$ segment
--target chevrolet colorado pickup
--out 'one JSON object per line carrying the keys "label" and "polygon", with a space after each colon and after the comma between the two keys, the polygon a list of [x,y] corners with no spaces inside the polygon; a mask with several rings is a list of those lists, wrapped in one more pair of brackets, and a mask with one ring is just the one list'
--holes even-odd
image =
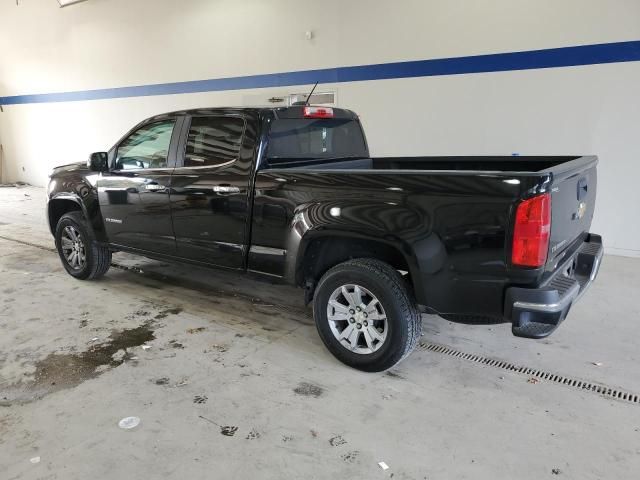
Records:
{"label": "chevrolet colorado pickup", "polygon": [[77,279],[97,279],[109,269],[112,252],[127,251],[150,257],[268,275],[303,288],[307,303],[312,303],[317,330],[328,349],[343,363],[368,372],[388,369],[411,353],[421,333],[421,311],[449,318],[511,322],[513,335],[538,339],[552,333],[596,276],[603,253],[601,237],[589,232],[596,200],[596,156],[516,157],[371,157],[358,116],[349,110],[312,106],[295,106],[283,108],[222,108],[181,111],[152,117],[135,126],[109,152],[94,152],[86,163],[55,168],[48,189],[47,219],[65,270]]}

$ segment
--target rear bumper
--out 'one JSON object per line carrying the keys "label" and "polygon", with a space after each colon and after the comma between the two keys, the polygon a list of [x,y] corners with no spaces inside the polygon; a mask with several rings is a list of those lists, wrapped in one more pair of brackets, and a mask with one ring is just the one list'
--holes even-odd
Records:
{"label": "rear bumper", "polygon": [[543,338],[551,334],[566,317],[571,307],[586,291],[597,275],[603,255],[602,239],[599,235],[589,234],[583,244],[573,256],[565,261],[554,276],[549,279],[546,283],[535,289],[514,287],[508,288],[505,296],[504,315],[512,324],[513,335],[529,338]]}

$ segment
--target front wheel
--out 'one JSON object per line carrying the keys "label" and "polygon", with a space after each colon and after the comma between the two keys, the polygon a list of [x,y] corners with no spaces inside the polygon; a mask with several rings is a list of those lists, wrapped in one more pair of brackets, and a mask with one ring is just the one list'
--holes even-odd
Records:
{"label": "front wheel", "polygon": [[322,277],[315,291],[313,306],[314,317],[318,331],[324,343],[334,356],[347,365],[363,371],[376,372],[390,368],[408,356],[414,348],[421,333],[421,316],[400,274],[390,265],[376,259],[354,259],[335,266]]}
{"label": "front wheel", "polygon": [[98,278],[104,275],[110,267],[111,261],[111,251],[106,247],[97,244],[90,233],[83,216],[80,212],[75,211],[67,213],[61,217],[57,225],[55,236],[56,247],[63,265],[67,272],[72,276],[81,280]]}

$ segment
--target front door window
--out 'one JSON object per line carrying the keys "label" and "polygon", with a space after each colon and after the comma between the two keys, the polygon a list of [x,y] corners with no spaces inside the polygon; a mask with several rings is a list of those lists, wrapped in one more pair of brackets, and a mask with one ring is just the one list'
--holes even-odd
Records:
{"label": "front door window", "polygon": [[120,144],[117,150],[115,165],[115,169],[119,170],[140,169],[154,169],[167,167],[167,160],[170,142],[175,122],[174,120],[168,120],[146,125],[137,130],[133,133]]}

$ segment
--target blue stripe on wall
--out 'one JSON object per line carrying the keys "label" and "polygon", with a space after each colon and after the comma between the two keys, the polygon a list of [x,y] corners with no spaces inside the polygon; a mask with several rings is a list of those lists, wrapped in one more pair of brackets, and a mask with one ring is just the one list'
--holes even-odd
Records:
{"label": "blue stripe on wall", "polygon": [[147,96],[287,86],[320,83],[333,83],[448,75],[510,71],[640,61],[640,41],[621,42],[557,48],[549,49],[448,58],[331,68],[226,78],[90,90],[0,97],[0,105],[11,105],[35,103],[65,102]]}

